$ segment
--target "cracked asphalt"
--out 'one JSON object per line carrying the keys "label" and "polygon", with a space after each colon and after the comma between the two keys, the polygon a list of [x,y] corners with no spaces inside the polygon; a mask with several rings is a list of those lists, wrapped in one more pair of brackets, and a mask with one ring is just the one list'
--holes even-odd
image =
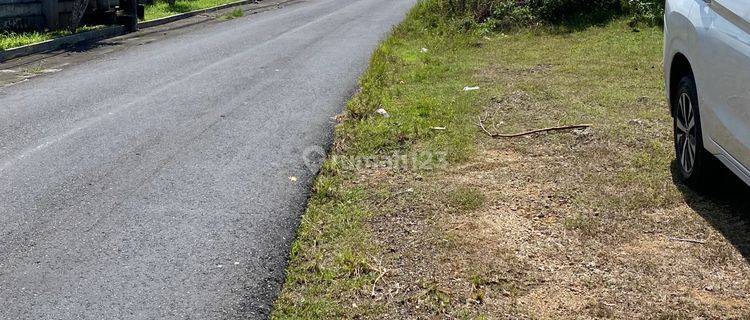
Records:
{"label": "cracked asphalt", "polygon": [[0,319],[265,319],[282,283],[289,250],[317,168],[307,168],[303,156],[310,147],[328,145],[332,138],[333,116],[341,111],[378,42],[403,18],[416,0],[308,0],[274,10],[219,23],[193,25],[184,32],[101,56],[0,89]]}

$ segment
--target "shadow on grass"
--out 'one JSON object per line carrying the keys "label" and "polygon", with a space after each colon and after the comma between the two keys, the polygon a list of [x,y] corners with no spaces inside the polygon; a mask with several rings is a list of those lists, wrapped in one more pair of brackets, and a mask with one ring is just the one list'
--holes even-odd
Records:
{"label": "shadow on grass", "polygon": [[680,173],[677,162],[673,161],[671,168],[674,183],[682,193],[687,204],[707,221],[729,241],[742,255],[750,264],[750,188],[723,165],[717,164],[717,173],[702,186],[696,189],[692,189],[680,182],[679,177]]}
{"label": "shadow on grass", "polygon": [[85,42],[79,43],[66,47],[65,50],[69,52],[83,53],[99,47],[106,47],[122,45],[124,43],[120,41],[97,41],[93,42]]}
{"label": "shadow on grass", "polygon": [[553,33],[560,34],[580,32],[592,27],[603,27],[615,20],[623,16],[620,14],[611,13],[613,14],[607,14],[588,16],[581,16],[568,19],[561,21],[551,23],[551,30]]}
{"label": "shadow on grass", "polygon": [[655,26],[663,28],[663,23],[659,22],[648,23],[637,19],[633,16],[624,12],[623,10],[612,10],[614,11],[596,12],[558,19],[550,21],[550,32],[557,34],[562,34],[573,33],[583,31],[592,27],[604,27],[616,20],[624,18],[631,18],[631,23],[630,27],[633,32],[638,32],[640,27]]}
{"label": "shadow on grass", "polygon": [[175,4],[168,7],[170,11],[178,13],[184,13],[200,9],[200,7],[188,1],[179,1],[181,2],[176,2]]}

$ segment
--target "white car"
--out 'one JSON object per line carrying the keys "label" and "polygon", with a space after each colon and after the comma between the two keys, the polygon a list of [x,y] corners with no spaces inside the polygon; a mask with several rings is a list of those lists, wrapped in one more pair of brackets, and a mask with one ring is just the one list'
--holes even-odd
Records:
{"label": "white car", "polygon": [[750,0],[667,0],[665,15],[665,39],[664,62],[666,89],[674,120],[676,156],[682,179],[689,184],[696,185],[704,178],[711,175],[712,162],[716,158],[750,186]]}

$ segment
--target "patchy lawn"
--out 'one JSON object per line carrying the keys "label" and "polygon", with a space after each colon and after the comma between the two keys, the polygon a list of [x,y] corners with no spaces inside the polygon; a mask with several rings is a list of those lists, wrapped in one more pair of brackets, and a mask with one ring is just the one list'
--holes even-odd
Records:
{"label": "patchy lawn", "polygon": [[[663,93],[661,66],[661,30],[652,27],[633,33],[623,19],[574,31],[538,28],[505,34],[474,31],[470,34],[437,22],[422,2],[377,50],[368,72],[362,77],[362,91],[351,100],[337,130],[333,150],[319,177],[293,248],[287,279],[272,315],[274,319],[343,317],[352,318],[745,318],[750,316],[750,191],[725,171],[707,191],[693,192],[673,180],[671,123]],[[488,131],[510,133],[552,126],[591,123],[592,128],[501,139],[490,138],[475,125],[481,119]],[[425,159],[438,170],[428,170],[415,159],[394,167],[393,163],[403,155]],[[382,106],[391,115],[387,119],[372,112]],[[362,155],[371,166],[355,165]],[[463,87],[477,85],[481,90],[464,92]]]}

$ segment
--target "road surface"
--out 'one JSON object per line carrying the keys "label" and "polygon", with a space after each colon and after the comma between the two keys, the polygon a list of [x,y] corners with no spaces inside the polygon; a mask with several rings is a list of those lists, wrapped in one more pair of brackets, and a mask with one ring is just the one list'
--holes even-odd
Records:
{"label": "road surface", "polygon": [[279,9],[215,24],[193,26],[189,32],[125,50],[0,90],[0,319],[241,319],[266,318],[282,282],[287,256],[314,174],[303,162],[304,149],[330,144],[333,123],[331,117],[341,111],[376,45],[413,5],[415,0],[310,0]]}

